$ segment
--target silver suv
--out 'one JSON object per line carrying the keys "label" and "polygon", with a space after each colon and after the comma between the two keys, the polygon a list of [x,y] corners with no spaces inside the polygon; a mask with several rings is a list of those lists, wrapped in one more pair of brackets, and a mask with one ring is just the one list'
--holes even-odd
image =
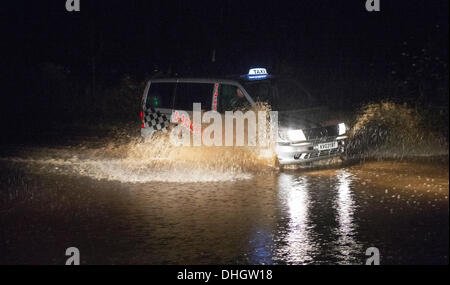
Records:
{"label": "silver suv", "polygon": [[202,109],[204,108],[222,113],[229,110],[234,110],[246,106],[252,106],[259,102],[266,102],[270,104],[273,110],[278,111],[278,117],[279,131],[276,149],[278,161],[281,165],[302,164],[318,160],[340,156],[345,152],[346,134],[347,130],[345,124],[331,117],[326,107],[318,106],[313,97],[295,80],[275,77],[268,74],[264,68],[255,68],[250,70],[248,74],[234,77],[218,79],[196,78],[175,78],[153,79],[148,82],[142,98],[141,111],[141,136],[147,139],[151,138],[154,132],[167,130],[170,124],[170,119],[174,111],[181,110],[189,112],[192,108],[193,103],[201,103]]}

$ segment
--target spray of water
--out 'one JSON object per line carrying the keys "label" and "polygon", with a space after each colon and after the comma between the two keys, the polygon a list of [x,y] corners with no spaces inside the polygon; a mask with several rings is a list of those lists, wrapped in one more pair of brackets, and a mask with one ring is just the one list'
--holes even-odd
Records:
{"label": "spray of water", "polygon": [[[230,146],[216,147],[196,146],[189,147],[175,146],[170,143],[170,130],[166,133],[157,133],[150,141],[142,142],[138,137],[126,143],[110,143],[103,147],[91,150],[87,159],[81,159],[77,157],[71,160],[72,169],[79,174],[88,176],[97,179],[102,179],[125,182],[142,183],[153,181],[176,182],[207,182],[230,181],[250,178],[257,173],[275,170],[276,163],[273,147],[245,146]],[[252,109],[256,112],[269,110],[268,104],[259,104]]]}
{"label": "spray of water", "polygon": [[411,157],[420,157],[427,156],[448,155],[448,144],[444,141],[436,134],[426,129],[423,123],[423,119],[416,110],[409,107],[405,104],[398,104],[391,102],[382,102],[367,105],[362,108],[356,119],[350,134],[350,138],[348,146],[347,153],[350,158],[395,158],[399,159]]}
{"label": "spray of water", "polygon": [[[59,172],[67,172],[102,180],[108,180],[129,183],[142,183],[155,181],[168,182],[217,182],[249,179],[256,175],[277,170],[275,153],[273,148],[250,147],[246,146],[240,147],[187,147],[173,146],[170,142],[169,133],[159,133],[150,142],[143,142],[138,138],[131,138],[126,132],[122,132],[114,139],[100,147],[86,144],[68,149],[40,149],[40,155],[34,154],[24,162],[33,162]],[[350,132],[347,153],[349,158],[401,158],[416,156],[448,155],[448,144],[422,126],[422,118],[412,109],[405,105],[400,105],[389,102],[370,104],[362,108],[356,119]],[[259,104],[254,108],[256,112],[260,110],[268,111],[271,107],[266,104]],[[15,161],[22,162],[19,157]]]}

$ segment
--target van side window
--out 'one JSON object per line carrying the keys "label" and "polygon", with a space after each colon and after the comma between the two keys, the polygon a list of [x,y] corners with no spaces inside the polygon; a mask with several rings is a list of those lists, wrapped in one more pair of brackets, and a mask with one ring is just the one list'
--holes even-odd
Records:
{"label": "van side window", "polygon": [[185,110],[193,110],[193,103],[201,103],[201,110],[210,110],[211,108],[214,84],[210,83],[178,83],[176,90],[176,94],[175,98],[174,109]]}
{"label": "van side window", "polygon": [[250,104],[242,91],[237,86],[226,84],[221,84],[219,90],[219,112],[232,111],[240,109],[245,109],[251,106]]}
{"label": "van side window", "polygon": [[172,109],[173,101],[173,97],[175,89],[176,83],[151,83],[148,93],[146,103],[146,108],[148,109],[152,107],[155,108],[163,108]]}

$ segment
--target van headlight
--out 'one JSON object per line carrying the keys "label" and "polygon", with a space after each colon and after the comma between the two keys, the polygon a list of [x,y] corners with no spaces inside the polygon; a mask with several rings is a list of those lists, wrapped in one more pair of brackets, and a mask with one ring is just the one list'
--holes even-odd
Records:
{"label": "van headlight", "polygon": [[306,141],[306,137],[304,133],[301,129],[294,130],[290,129],[292,130],[279,130],[279,138],[281,141],[288,142],[295,142]]}
{"label": "van headlight", "polygon": [[345,123],[339,123],[338,126],[338,134],[341,135],[345,134],[347,130]]}
{"label": "van headlight", "polygon": [[296,129],[298,130],[288,130],[287,133],[287,138],[291,141],[293,142],[306,141],[306,138],[304,132],[300,129]]}

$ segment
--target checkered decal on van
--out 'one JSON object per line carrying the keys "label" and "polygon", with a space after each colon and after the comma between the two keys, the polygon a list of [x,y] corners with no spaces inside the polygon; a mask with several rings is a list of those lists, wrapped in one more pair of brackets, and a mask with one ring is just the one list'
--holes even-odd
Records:
{"label": "checkered decal on van", "polygon": [[166,131],[170,123],[170,119],[164,114],[163,114],[159,111],[158,111],[153,108],[150,108],[145,111],[146,114],[144,118],[145,123],[147,123],[148,127],[153,130],[157,131],[162,130]]}

